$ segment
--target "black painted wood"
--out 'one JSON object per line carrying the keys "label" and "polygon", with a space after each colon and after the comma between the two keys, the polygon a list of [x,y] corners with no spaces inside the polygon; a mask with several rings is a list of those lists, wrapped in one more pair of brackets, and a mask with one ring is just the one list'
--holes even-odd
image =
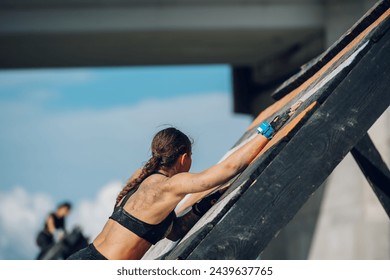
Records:
{"label": "black painted wood", "polygon": [[[198,222],[202,224],[202,227],[197,231],[178,244],[164,259],[186,259],[189,255],[207,235],[211,230],[229,210],[254,180],[256,177],[256,171],[263,169],[267,166],[272,159],[281,149],[284,145],[286,141],[281,141],[281,143],[272,149],[269,150],[265,156],[266,161],[258,161],[250,166],[241,174],[237,177],[229,188],[220,199],[220,201],[225,200],[227,195],[239,188],[238,192],[232,197],[228,201],[224,201],[225,205],[213,219],[207,222],[204,221],[204,217]],[[218,202],[214,207],[218,206]]]}
{"label": "black painted wood", "polygon": [[[293,217],[297,210],[316,189],[318,181],[323,181],[352,146],[352,142],[359,140],[358,135],[366,133],[365,127],[367,120],[362,120],[355,114],[368,112],[368,122],[375,118],[382,107],[375,108],[373,117],[362,102],[362,112],[352,107],[350,112],[346,111],[342,118],[329,130],[329,120],[335,119],[334,112],[338,113],[346,109],[339,106],[337,97],[342,104],[350,105],[344,100],[346,92],[353,96],[358,91],[358,101],[362,96],[362,91],[367,90],[368,103],[372,98],[372,107],[379,100],[389,103],[389,94],[376,98],[378,89],[388,90],[388,65],[380,59],[389,60],[389,56],[377,57],[383,55],[383,45],[388,39],[389,20],[386,20],[355,46],[348,50],[346,54],[307,88],[267,119],[269,121],[277,114],[286,109],[309,93],[309,97],[299,109],[297,115],[314,101],[322,105],[316,113],[315,109],[284,138],[272,147],[233,181],[231,186],[217,204],[219,208],[208,211],[216,213],[212,219],[203,217],[198,223],[198,227],[159,259],[169,259],[252,258],[256,257],[280,229]],[[368,16],[351,29],[353,33],[348,33],[333,46],[322,58],[327,57],[328,61],[385,11],[386,0],[381,2]],[[359,48],[364,45],[364,47],[350,64],[341,70],[335,71],[336,67],[341,64]],[[379,59],[380,63],[376,67],[383,68],[384,72],[379,71],[384,79],[378,80],[375,72],[370,70]],[[314,134],[308,131],[306,136],[310,138],[310,142],[298,142],[305,138],[303,131],[307,131],[307,126],[313,127],[314,123],[317,130]],[[253,134],[255,128],[244,134],[234,146],[237,146]],[[282,177],[293,174],[298,181],[291,185]],[[336,155],[326,153],[328,142],[340,146],[328,148],[337,151]],[[295,153],[305,153],[312,150],[312,158],[305,160]],[[331,161],[320,164],[315,161],[321,156]],[[324,85],[322,81],[333,74],[338,74]],[[280,182],[273,185],[265,184],[276,178]],[[257,206],[250,203],[251,199],[261,203]],[[309,70],[316,72],[319,68],[318,64]],[[321,135],[331,138],[320,142]],[[291,205],[284,198],[289,196],[292,200]],[[266,196],[258,201],[256,194]],[[297,186],[304,183],[308,185],[303,186],[301,191]],[[324,132],[319,128],[324,121]],[[289,171],[282,171],[286,166]],[[357,119],[359,125],[354,126]],[[344,134],[344,138],[336,132]],[[261,241],[257,236],[261,233]],[[309,118],[314,112],[315,116]],[[317,151],[318,146],[322,152]],[[264,215],[259,216],[258,211]],[[359,61],[364,58],[364,63]],[[280,171],[274,166],[279,166]],[[311,186],[308,182],[314,182]],[[232,225],[232,221],[238,222]],[[331,110],[334,105],[335,111]],[[314,88],[314,93],[310,94]],[[234,192],[234,196],[229,195]]]}
{"label": "black painted wood", "polygon": [[359,34],[366,28],[378,19],[386,10],[390,8],[390,0],[384,0],[380,1],[371,9],[347,32],[337,41],[322,54],[309,62],[307,64],[303,65],[301,71],[297,73],[287,80],[279,87],[272,93],[272,97],[277,100],[281,99],[284,96],[293,90],[298,87],[320,69],[334,57],[341,50],[346,46]]}
{"label": "black painted wood", "polygon": [[[237,177],[232,181],[232,185],[225,192],[221,198],[220,198],[218,203],[225,203],[224,207],[220,209],[218,213],[213,219],[206,223],[201,220],[198,222],[203,224],[201,229],[194,233],[187,239],[183,242],[179,243],[171,252],[164,257],[166,259],[186,259],[188,256],[230,209],[234,204],[245,192],[261,173],[283,149],[288,142],[299,130],[310,117],[316,107],[314,107],[312,111],[307,112],[305,116],[301,120],[289,133],[276,144],[269,149],[261,158],[253,163],[247,168]],[[236,192],[233,197],[227,198],[234,190]]]}
{"label": "black painted wood", "polygon": [[277,232],[289,222],[310,196],[330,174],[337,165],[365,134],[378,117],[387,109],[390,103],[390,32],[387,32],[366,54],[323,104],[263,171],[254,182],[192,252],[187,259],[254,259],[261,253]]}
{"label": "black painted wood", "polygon": [[[283,149],[290,140],[304,124],[313,112],[309,112],[294,128],[289,134],[276,144],[260,158],[246,169],[237,179],[233,180],[229,188],[220,200],[226,199],[228,195],[239,187],[241,189],[230,200],[214,219],[203,224],[202,228],[194,233],[184,242],[180,243],[168,254],[163,258],[172,259],[185,259],[219,221],[231,207],[256,179],[261,173]],[[348,66],[337,72],[337,75],[330,79],[326,86],[318,88],[301,106],[296,113],[297,115],[313,102],[323,103],[339,84],[349,73],[362,57],[368,50],[371,44],[367,44],[365,49],[361,51],[354,61],[351,62]],[[303,91],[294,99],[285,105],[281,111],[285,110],[298,100],[309,91],[324,79],[324,77],[322,77],[307,89]],[[236,144],[235,147],[255,133],[256,128],[246,132]],[[331,73],[341,62],[335,64],[333,68],[323,74],[325,76]],[[343,61],[353,54],[356,49],[355,47],[349,54],[345,56]],[[199,223],[205,223],[201,219]],[[270,121],[274,115],[267,120]],[[318,107],[316,106],[313,111]]]}
{"label": "black painted wood", "polygon": [[351,153],[359,166],[363,173],[366,177],[369,183],[390,218],[390,172],[386,164],[383,160],[380,154],[367,133],[363,137],[351,151]]}

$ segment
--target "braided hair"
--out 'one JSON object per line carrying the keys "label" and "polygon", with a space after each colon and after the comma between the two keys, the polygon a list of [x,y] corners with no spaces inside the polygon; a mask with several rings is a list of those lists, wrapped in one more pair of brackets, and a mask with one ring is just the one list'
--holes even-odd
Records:
{"label": "braided hair", "polygon": [[177,129],[172,127],[170,127],[157,132],[153,139],[151,146],[152,156],[143,167],[138,177],[128,181],[116,198],[116,206],[120,202],[123,197],[134,187],[140,184],[149,176],[162,167],[172,167],[175,163],[179,156],[185,153],[190,153],[192,144],[189,138],[183,133]]}

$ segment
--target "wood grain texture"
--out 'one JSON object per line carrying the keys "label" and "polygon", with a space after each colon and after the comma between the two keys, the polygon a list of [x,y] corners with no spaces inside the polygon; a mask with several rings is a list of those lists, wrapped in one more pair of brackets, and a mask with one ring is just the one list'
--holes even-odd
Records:
{"label": "wood grain texture", "polygon": [[232,207],[228,213],[219,221],[188,257],[188,259],[253,259],[257,257],[281,228],[289,222],[300,208],[327,177],[344,157],[356,144],[380,115],[386,110],[390,103],[389,81],[390,67],[390,31],[385,36],[371,48],[309,120],[296,134],[278,154],[256,180]]}
{"label": "wood grain texture", "polygon": [[[359,44],[355,44],[354,46],[349,48],[348,55],[340,56],[334,63],[329,65],[329,68],[325,69],[321,72],[322,76],[318,76],[313,82],[294,96],[295,98],[290,100],[285,100],[287,103],[277,111],[270,115],[270,117],[278,113],[282,110],[292,106],[295,99],[295,100],[305,101],[309,99],[314,101],[318,98],[324,99],[328,95],[323,94],[322,88],[328,83],[330,83],[337,75],[338,81],[346,75],[349,70],[349,66],[353,65],[354,59],[360,52],[364,52],[365,47],[368,45],[368,40]],[[217,189],[225,188],[231,186],[231,181],[229,183],[210,190],[195,194],[191,194],[186,197],[177,209],[177,213],[181,213],[201,199]],[[256,134],[255,127],[252,127],[256,120],[251,125],[247,132],[236,144],[222,159],[226,157],[236,149],[238,148],[251,138],[252,136]],[[262,154],[271,146],[277,142],[273,139],[261,153]],[[307,104],[299,111],[305,111],[311,104]],[[347,70],[341,76],[340,74],[343,70]],[[367,33],[373,31],[370,28],[368,32],[366,29]],[[282,138],[277,136],[276,139]],[[314,98],[309,98],[314,95]],[[268,118],[269,121],[273,118]]]}
{"label": "wood grain texture", "polygon": [[307,107],[298,115],[294,118],[277,133],[275,135],[260,152],[256,158],[253,160],[255,161],[269,149],[273,146],[279,142],[289,134],[305,116],[308,112],[314,108],[317,103],[318,102],[314,102]]}
{"label": "wood grain texture", "polygon": [[[378,10],[366,23],[358,35],[355,30],[341,49],[341,44],[336,44],[340,51],[336,48],[332,49],[332,56],[304,82],[279,101],[262,112],[233,147],[225,156],[250,139],[256,132],[256,128],[262,121],[271,119],[302,98],[305,101],[294,116],[247,169],[223,187],[229,187],[217,204],[212,207],[179,243],[163,240],[150,250],[150,257],[161,259],[255,259],[278,231],[289,222],[301,206],[325,179],[346,154],[353,147],[390,103],[389,84],[389,9],[381,14]],[[177,209],[180,213],[209,193],[205,192],[196,196],[189,196]]]}
{"label": "wood grain texture", "polygon": [[284,82],[280,87],[276,89],[272,96],[277,101],[299,86],[309,78],[316,72],[324,65],[332,59],[335,55],[355,38],[359,34],[369,26],[381,16],[382,16],[385,11],[389,9],[390,5],[390,1],[384,0],[385,1],[380,1],[375,5],[355,24],[337,41],[322,54],[317,57],[301,67],[301,71],[296,74]]}
{"label": "wood grain texture", "polygon": [[313,112],[316,104],[315,102],[303,112],[294,118],[290,123],[288,129],[281,131],[279,139],[262,154],[262,159],[255,161],[232,181],[231,185],[218,202],[209,210],[186,236],[166,258],[171,259],[185,259],[192,250],[208,233],[221,219],[241,196],[250,186],[256,178],[282,149],[287,142],[284,140],[291,138],[308,119],[308,118]]}
{"label": "wood grain texture", "polygon": [[296,88],[279,100],[260,113],[256,119],[251,124],[248,129],[249,130],[257,126],[265,120],[269,118],[277,112],[281,110],[297,96],[301,92],[307,89],[311,85],[317,81],[325,75],[323,74],[335,65],[338,61],[356,50],[360,45],[364,43],[364,39],[368,39],[369,36],[374,29],[381,23],[388,18],[390,14],[390,10],[388,8],[382,15],[362,32],[358,35],[339,52],[336,54],[325,64],[317,71]]}

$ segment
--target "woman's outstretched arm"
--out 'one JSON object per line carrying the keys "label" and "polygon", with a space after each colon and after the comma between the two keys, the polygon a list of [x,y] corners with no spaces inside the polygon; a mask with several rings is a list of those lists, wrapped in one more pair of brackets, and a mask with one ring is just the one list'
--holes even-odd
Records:
{"label": "woman's outstretched arm", "polygon": [[172,177],[172,179],[167,182],[175,193],[182,195],[183,194],[194,193],[207,190],[217,186],[227,181],[245,169],[254,159],[269,141],[265,136],[259,134],[231,154],[225,159],[219,163],[199,173],[180,173]]}
{"label": "woman's outstretched arm", "polygon": [[259,134],[231,154],[223,161],[199,173],[180,173],[172,177],[172,180],[169,180],[170,187],[173,192],[180,195],[205,191],[218,186],[226,182],[233,177],[244,170],[255,158],[273,136],[288,120],[300,106],[303,102],[299,101],[298,102],[281,114],[276,116],[271,123],[264,122],[257,128]]}

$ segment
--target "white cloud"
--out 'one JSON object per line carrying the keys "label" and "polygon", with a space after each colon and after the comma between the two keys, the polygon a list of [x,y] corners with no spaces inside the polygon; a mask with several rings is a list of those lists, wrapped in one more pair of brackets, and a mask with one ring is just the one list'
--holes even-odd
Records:
{"label": "white cloud", "polygon": [[[2,138],[0,166],[4,172],[8,185],[19,183],[27,187],[42,191],[52,191],[58,194],[57,198],[76,199],[93,195],[96,187],[111,180],[126,180],[136,168],[148,159],[150,143],[153,135],[165,124],[172,124],[195,139],[192,171],[198,172],[216,163],[239,138],[250,123],[250,117],[232,115],[230,95],[222,93],[210,93],[200,95],[185,95],[181,97],[161,100],[147,100],[136,105],[103,109],[51,112],[36,109],[29,111],[24,111],[25,115],[16,114],[16,109],[6,114],[0,111],[0,123]],[[16,179],[21,181],[9,182]]]}
{"label": "white cloud", "polygon": [[[53,201],[65,199],[72,201],[75,205],[69,218],[68,228],[77,224],[81,226],[85,234],[93,239],[102,228],[110,214],[122,181],[126,180],[134,170],[147,160],[151,140],[154,133],[161,129],[161,125],[168,124],[175,126],[195,139],[193,151],[193,172],[200,171],[216,163],[240,137],[250,123],[250,117],[233,115],[230,95],[223,93],[207,93],[199,95],[184,95],[178,98],[158,100],[147,100],[136,105],[104,109],[52,112],[46,112],[35,103],[33,108],[31,103],[20,104],[21,108],[16,104],[6,112],[0,108],[0,125],[2,138],[0,144],[0,167],[2,171],[2,186],[20,184],[26,189],[16,188],[0,193],[0,258],[22,259],[34,258],[38,250],[35,244],[35,235],[42,226],[45,217],[54,207]],[[96,187],[112,180],[117,180],[100,189]],[[42,93],[42,98],[51,98],[50,94]]]}
{"label": "white cloud", "polygon": [[77,204],[75,208],[69,218],[69,227],[72,228],[75,226],[79,226],[82,230],[85,236],[89,238],[91,242],[102,229],[112,212],[116,197],[118,194],[122,186],[120,182],[111,182],[99,190],[96,196],[91,199],[93,200],[83,200]]}
{"label": "white cloud", "polygon": [[8,192],[0,192],[0,230],[1,234],[0,245],[0,259],[29,259],[34,258],[38,252],[35,242],[35,238],[37,233],[43,225],[44,218],[53,207],[53,202],[51,198],[44,194],[29,194],[23,187],[16,187]]}
{"label": "white cloud", "polygon": [[[35,243],[36,234],[42,229],[46,217],[55,207],[53,200],[50,196],[43,194],[34,194],[28,193],[23,187],[16,187],[8,192],[0,192],[0,259],[34,259],[37,255],[39,250]],[[67,224],[67,229],[71,231],[76,226],[80,226],[84,234],[92,241],[101,230],[110,215],[114,205],[115,199],[121,188],[121,182],[111,182],[100,189],[96,195],[90,199],[81,201],[74,205]]]}

